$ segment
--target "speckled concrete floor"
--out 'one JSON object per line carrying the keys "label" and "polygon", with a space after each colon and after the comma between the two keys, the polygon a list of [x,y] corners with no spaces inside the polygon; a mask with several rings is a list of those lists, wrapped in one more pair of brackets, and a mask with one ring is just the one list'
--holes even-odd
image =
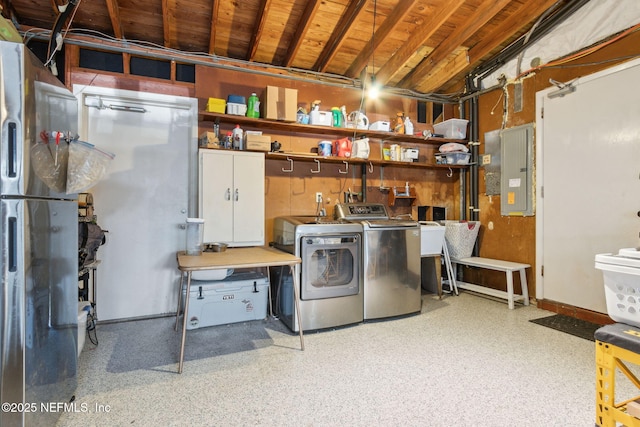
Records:
{"label": "speckled concrete floor", "polygon": [[[217,327],[228,332],[225,339],[239,342],[238,352],[231,347],[219,354],[203,355],[193,348],[198,342],[197,331],[187,332],[185,367],[181,375],[176,373],[179,333],[173,331],[173,318],[98,325],[99,346],[93,346],[88,340],[80,359],[79,385],[76,394],[79,411],[62,413],[57,426],[64,427],[153,425],[172,426],[490,426],[593,426],[595,418],[595,348],[593,342],[534,324],[527,320],[554,314],[531,306],[508,310],[505,303],[462,292],[459,297],[424,295],[422,314],[391,320],[365,323],[350,327],[305,334],[305,352],[300,351],[298,338],[274,319]],[[248,336],[262,337],[260,346],[242,347]],[[154,341],[154,330],[174,337]],[[139,348],[141,341],[149,350],[147,355]],[[162,354],[165,359],[153,359],[152,354]],[[142,366],[128,371],[127,366]]]}

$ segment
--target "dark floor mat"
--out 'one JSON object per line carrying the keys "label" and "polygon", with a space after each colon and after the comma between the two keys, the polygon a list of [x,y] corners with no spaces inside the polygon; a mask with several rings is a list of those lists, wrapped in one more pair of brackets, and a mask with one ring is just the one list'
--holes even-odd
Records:
{"label": "dark floor mat", "polygon": [[603,326],[594,323],[564,315],[558,314],[547,317],[529,320],[534,323],[554,329],[582,338],[592,341],[595,341],[594,334],[596,330]]}

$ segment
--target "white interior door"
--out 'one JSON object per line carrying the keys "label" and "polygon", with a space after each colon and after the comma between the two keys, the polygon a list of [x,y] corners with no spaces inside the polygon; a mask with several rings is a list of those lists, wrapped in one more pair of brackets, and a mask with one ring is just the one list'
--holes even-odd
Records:
{"label": "white interior door", "polygon": [[98,257],[102,262],[97,271],[96,308],[99,320],[107,320],[159,315],[176,311],[176,295],[179,277],[176,266],[176,251],[184,250],[186,237],[184,225],[187,217],[195,212],[195,180],[197,144],[197,103],[195,99],[82,86],[73,88],[80,102],[81,120],[81,138],[116,155],[106,175],[99,183],[89,190],[93,195],[98,224],[107,231],[107,243],[98,250]]}
{"label": "white interior door", "polygon": [[562,97],[548,98],[557,88],[546,90],[537,94],[537,239],[537,297],[559,302],[602,313],[607,313],[602,274],[594,266],[595,255],[599,253],[616,252],[621,248],[638,246],[640,227],[640,157],[640,85],[640,61],[633,61],[575,81],[576,91]]}

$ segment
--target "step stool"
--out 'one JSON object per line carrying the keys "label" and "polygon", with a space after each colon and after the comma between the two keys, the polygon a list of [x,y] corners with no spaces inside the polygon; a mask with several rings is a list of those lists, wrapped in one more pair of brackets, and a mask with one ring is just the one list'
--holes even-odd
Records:
{"label": "step stool", "polygon": [[615,385],[616,369],[623,373],[640,391],[640,382],[624,362],[640,365],[640,329],[623,323],[615,323],[598,329],[595,333],[596,345],[596,425],[603,427],[614,427],[620,423],[632,427],[640,427],[640,395],[620,402],[615,402]]}

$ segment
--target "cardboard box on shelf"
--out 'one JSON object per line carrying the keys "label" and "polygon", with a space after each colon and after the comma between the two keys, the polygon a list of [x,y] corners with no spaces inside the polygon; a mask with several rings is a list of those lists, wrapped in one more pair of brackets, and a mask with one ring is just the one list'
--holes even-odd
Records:
{"label": "cardboard box on shelf", "polygon": [[212,148],[219,148],[219,141],[214,132],[208,131],[204,131],[206,132],[202,132],[199,138],[199,146],[201,147]]}
{"label": "cardboard box on shelf", "polygon": [[287,122],[296,122],[297,104],[297,89],[284,88],[273,86],[267,86],[263,94],[262,99],[263,112],[262,116],[266,119],[286,121]]}
{"label": "cardboard box on shelf", "polygon": [[247,150],[266,151],[266,152],[270,151],[271,143],[271,136],[251,133],[246,133],[245,147]]}

